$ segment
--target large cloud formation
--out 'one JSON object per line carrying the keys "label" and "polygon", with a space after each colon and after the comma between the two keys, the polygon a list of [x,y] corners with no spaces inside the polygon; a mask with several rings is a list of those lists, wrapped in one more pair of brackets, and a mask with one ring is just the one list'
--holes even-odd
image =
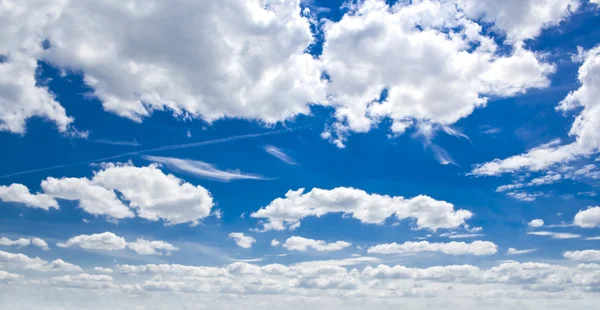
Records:
{"label": "large cloud formation", "polygon": [[[310,104],[335,107],[335,121],[323,134],[341,147],[349,132],[365,132],[385,118],[392,119],[391,130],[397,134],[416,124],[451,124],[484,106],[490,96],[512,96],[533,88],[549,86],[548,75],[554,72],[554,65],[541,61],[541,56],[525,48],[521,41],[536,37],[541,30],[558,24],[578,8],[579,1],[492,1],[448,0],[400,1],[391,7],[383,0],[369,0],[353,3],[339,21],[324,21],[322,30],[324,40],[322,55],[309,55],[306,49],[316,41],[310,29],[315,15],[298,0],[276,0],[178,1],[172,2],[131,0],[127,2],[82,0],[22,1],[7,0],[0,3],[0,14],[3,28],[1,54],[6,56],[0,67],[4,79],[0,78],[0,129],[23,134],[27,119],[35,116],[49,119],[65,132],[73,121],[46,87],[36,86],[35,73],[38,59],[64,70],[79,72],[107,111],[139,122],[156,110],[169,110],[179,117],[193,117],[211,121],[226,117],[236,117],[273,123],[310,113]],[[504,53],[492,37],[482,32],[482,23],[492,23],[496,32],[506,36],[510,53]],[[378,102],[384,90],[388,94]]]}

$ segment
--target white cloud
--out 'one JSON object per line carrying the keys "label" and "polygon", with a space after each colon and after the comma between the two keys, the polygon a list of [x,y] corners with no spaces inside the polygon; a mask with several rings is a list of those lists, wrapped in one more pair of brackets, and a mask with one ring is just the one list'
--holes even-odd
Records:
{"label": "white cloud", "polygon": [[4,237],[0,237],[0,245],[5,246],[17,246],[22,247],[32,245],[39,247],[45,250],[49,250],[48,244],[43,240],[39,238],[35,237],[30,239],[28,238],[20,238],[16,240],[12,240],[8,238]]}
{"label": "white cloud", "polygon": [[297,165],[293,158],[286,154],[280,149],[274,146],[267,146],[264,148],[266,152],[284,162],[291,165]]}
{"label": "white cloud", "polygon": [[286,242],[282,245],[287,249],[293,251],[300,251],[304,252],[308,250],[308,248],[312,248],[317,251],[322,252],[339,251],[352,245],[350,243],[343,241],[339,241],[328,243],[322,240],[317,240],[309,239],[297,236],[292,236],[286,240]]}
{"label": "white cloud", "polygon": [[[132,209],[136,211],[139,217],[152,221],[165,220],[166,224],[178,224],[185,223],[198,224],[199,220],[210,215],[213,204],[213,199],[208,190],[201,186],[195,186],[180,179],[171,174],[165,174],[154,164],[144,167],[136,167],[130,164],[116,164],[108,163],[101,165],[102,170],[95,172],[94,178],[63,178],[59,179],[50,177],[42,182],[41,186],[45,193],[53,197],[79,201],[79,206],[86,212],[96,215],[105,215],[117,219],[130,218],[136,216]],[[121,195],[122,199],[116,195],[115,190]]]}
{"label": "white cloud", "polygon": [[271,246],[276,246],[280,245],[280,243],[277,239],[273,239],[272,241],[271,239]]}
{"label": "white cloud", "polygon": [[599,205],[594,207],[589,207],[585,210],[581,210],[575,215],[574,220],[574,224],[581,227],[587,228],[591,228],[600,226],[600,209]]}
{"label": "white cloud", "polygon": [[[282,1],[265,3],[261,1],[227,1],[218,6],[209,1],[182,2],[177,5],[168,5],[160,1],[135,1],[128,4],[117,2],[90,1],[62,2],[64,6],[42,33],[51,41],[51,48],[38,54],[57,67],[83,72],[85,82],[102,102],[105,110],[136,121],[148,116],[155,110],[169,110],[180,117],[201,117],[209,122],[225,117],[253,118],[270,124],[310,112],[308,104],[325,101],[326,82],[321,79],[320,62],[304,52],[313,41],[309,21],[301,15],[299,1]],[[180,26],[174,29],[169,26],[173,20],[178,20]],[[33,33],[25,33],[29,39]],[[24,10],[31,9],[22,4]],[[90,16],[99,17],[93,21]]]}
{"label": "white cloud", "polygon": [[586,157],[598,152],[600,147],[600,104],[597,99],[600,95],[600,88],[596,82],[600,73],[600,46],[582,53],[583,63],[579,69],[578,78],[581,84],[580,88],[569,93],[560,103],[556,109],[561,112],[567,112],[580,109],[568,134],[574,138],[574,142],[567,144],[562,144],[557,140],[532,149],[523,154],[510,157],[502,160],[498,159],[475,167],[471,174],[478,175],[499,175],[505,173],[512,173],[524,170],[539,171],[557,164],[570,162],[582,157]]}
{"label": "white cloud", "polygon": [[406,242],[402,244],[393,243],[376,245],[368,248],[367,252],[377,254],[395,254],[408,253],[431,252],[438,252],[450,255],[494,255],[497,251],[497,245],[488,241],[473,241],[472,243],[458,242],[453,241],[448,243],[431,243],[427,241],[422,241],[418,242]]}
{"label": "white cloud", "polygon": [[507,0],[503,1],[487,0],[458,0],[457,2],[464,7],[465,13],[472,18],[476,19],[482,17],[484,21],[494,23],[494,27],[499,29],[505,32],[509,40],[516,41],[537,37],[543,29],[558,25],[562,21],[568,17],[579,8],[580,3],[579,0]]}
{"label": "white cloud", "polygon": [[114,272],[112,268],[96,267],[94,267],[94,271],[102,273],[112,273]]}
{"label": "white cloud", "polygon": [[78,247],[89,250],[102,250],[111,251],[120,250],[124,249],[127,245],[127,243],[123,237],[120,237],[110,232],[106,232],[102,233],[89,235],[81,235],[71,238],[63,243],[57,243],[57,246],[62,247]]}
{"label": "white cloud", "polygon": [[38,258],[32,258],[26,255],[18,253],[17,254],[8,252],[0,251],[0,265],[7,267],[25,269],[43,272],[78,272],[82,270],[79,266],[66,262],[61,259],[57,259],[51,262]]}
{"label": "white cloud", "polygon": [[1,237],[0,240],[0,245],[3,246],[17,246],[22,247],[30,245],[31,241],[30,239],[22,238],[16,240],[12,240],[8,238],[4,237]]}
{"label": "white cloud", "polygon": [[533,232],[528,232],[527,234],[531,235],[544,236],[549,236],[553,238],[554,239],[576,239],[581,237],[582,236],[578,234],[568,233],[561,233],[546,231],[535,231]]}
{"label": "white cloud", "polygon": [[79,274],[77,275],[67,275],[59,277],[55,277],[48,279],[48,284],[71,288],[98,289],[105,289],[114,287],[112,283],[113,279],[111,276],[105,275]]}
{"label": "white cloud", "polygon": [[86,178],[63,178],[59,179],[51,177],[41,182],[41,186],[45,193],[52,197],[69,200],[77,200],[81,209],[88,213],[95,215],[105,215],[117,219],[121,219],[134,217],[134,213],[119,199],[113,190],[98,185]]}
{"label": "white cloud", "polygon": [[[407,128],[427,122],[449,125],[471,114],[473,110],[486,105],[488,96],[512,96],[524,92],[530,88],[543,88],[549,85],[548,75],[555,70],[553,66],[539,61],[539,56],[516,43],[509,55],[500,55],[493,39],[482,34],[482,26],[467,18],[461,7],[450,1],[438,1],[399,2],[391,8],[383,0],[368,0],[357,4],[338,22],[327,22],[324,27],[324,44],[322,56],[324,67],[331,79],[328,85],[332,103],[336,106],[335,116],[338,121],[322,135],[342,147],[348,132],[366,132],[387,117],[392,120],[391,130],[396,134],[402,134]],[[500,16],[501,12],[495,8],[472,9],[478,15],[482,10]],[[387,90],[387,99],[377,103],[383,90]],[[561,16],[550,16],[556,20]]]}
{"label": "white cloud", "polygon": [[286,193],[285,198],[278,198],[274,200],[267,206],[250,215],[255,218],[265,218],[269,220],[264,224],[264,230],[283,230],[299,223],[305,216],[320,216],[330,213],[341,213],[349,215],[363,223],[378,224],[383,223],[389,216],[395,216],[398,220],[407,219],[415,219],[417,228],[435,230],[439,228],[455,228],[464,224],[467,219],[471,218],[473,214],[466,210],[455,210],[453,205],[447,202],[435,200],[427,196],[422,195],[409,199],[399,196],[392,197],[385,195],[369,194],[362,190],[351,188],[339,187],[331,190],[327,190],[315,188],[306,194],[302,188],[296,191],[291,190]]}
{"label": "white cloud", "polygon": [[516,192],[510,192],[506,195],[514,199],[522,201],[529,202],[535,201],[537,197],[542,196],[542,194],[538,193],[517,192]]}
{"label": "white cloud", "polygon": [[247,249],[252,247],[252,244],[256,242],[256,239],[250,236],[247,236],[242,233],[237,232],[233,232],[229,234],[229,238],[230,238],[234,239],[235,243],[239,246]]}
{"label": "white cloud", "polygon": [[58,203],[51,196],[41,193],[31,194],[26,186],[19,184],[15,183],[8,186],[0,186],[0,200],[6,202],[21,203],[28,207],[35,208],[40,208],[46,210],[53,208],[58,209],[59,207]]}
{"label": "white cloud", "polygon": [[532,219],[528,224],[529,227],[534,228],[538,228],[544,226],[544,221],[540,219]]}
{"label": "white cloud", "polygon": [[581,251],[568,251],[563,254],[565,258],[576,261],[595,262],[599,262],[600,260],[600,251],[598,250],[585,250]]}
{"label": "white cloud", "polygon": [[527,254],[535,251],[538,249],[531,249],[519,250],[511,247],[511,248],[508,249],[506,254],[509,255],[516,255]]}
{"label": "white cloud", "polygon": [[98,250],[111,251],[122,250],[127,248],[135,252],[140,255],[161,255],[165,252],[168,256],[173,251],[178,251],[179,249],[171,244],[164,241],[155,241],[139,238],[134,242],[128,242],[123,238],[111,232],[106,232],[102,233],[89,235],[81,235],[71,238],[63,243],[57,243],[57,246],[62,247],[79,247],[88,250]]}
{"label": "white cloud", "polygon": [[215,166],[205,162],[187,159],[181,159],[169,157],[147,156],[143,156],[146,160],[158,163],[163,164],[172,169],[192,174],[196,176],[211,179],[225,181],[243,179],[264,180],[265,178],[261,176],[252,174],[247,174],[243,173],[238,170],[229,170],[225,171],[217,169]]}
{"label": "white cloud", "polygon": [[440,237],[446,237],[450,239],[461,239],[474,238],[484,236],[484,234],[478,234],[474,233],[466,234],[461,234],[454,232],[450,233],[446,233],[440,234]]}
{"label": "white cloud", "polygon": [[11,273],[1,270],[0,271],[0,281],[11,281],[20,278],[20,276],[16,274]]}
{"label": "white cloud", "polygon": [[180,250],[178,248],[164,241],[150,241],[142,238],[138,238],[135,242],[131,242],[127,244],[127,247],[132,250],[141,255],[162,255],[164,250],[167,255],[174,251]]}

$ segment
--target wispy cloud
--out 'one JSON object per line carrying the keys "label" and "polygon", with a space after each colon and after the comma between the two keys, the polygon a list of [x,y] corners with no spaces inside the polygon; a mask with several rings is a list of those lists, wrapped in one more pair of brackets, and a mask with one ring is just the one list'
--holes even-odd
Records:
{"label": "wispy cloud", "polygon": [[516,255],[527,254],[535,251],[538,249],[530,249],[520,250],[510,247],[507,251],[507,255]]}
{"label": "wispy cloud", "polygon": [[0,179],[5,178],[37,172],[45,171],[63,168],[100,162],[112,160],[128,156],[143,154],[154,152],[167,150],[182,149],[201,146],[224,143],[240,140],[255,138],[280,134],[299,130],[306,127],[299,127],[301,128],[284,129],[259,133],[240,135],[204,141],[181,144],[169,145],[148,149],[118,154],[113,156],[95,159],[74,163],[58,165],[34,169],[26,170],[0,176]]}
{"label": "wispy cloud", "polygon": [[298,163],[292,158],[290,156],[286,154],[280,149],[274,146],[269,145],[264,148],[266,152],[275,157],[288,164],[293,165],[298,165]]}
{"label": "wispy cloud", "polygon": [[579,238],[582,236],[578,234],[566,233],[561,233],[546,231],[536,231],[534,232],[528,232],[527,234],[531,235],[544,236],[549,236],[553,238],[554,239],[574,239]]}
{"label": "wispy cloud", "polygon": [[150,161],[162,164],[174,170],[178,170],[184,172],[200,177],[222,181],[228,181],[242,179],[264,180],[267,179],[259,175],[251,174],[245,174],[238,170],[228,170],[226,171],[217,169],[214,165],[204,162],[195,160],[174,158],[170,157],[148,156],[143,156],[144,159]]}
{"label": "wispy cloud", "polygon": [[88,141],[95,143],[113,145],[132,146],[143,146],[134,139],[131,140],[133,141],[117,141],[102,139],[96,139]]}

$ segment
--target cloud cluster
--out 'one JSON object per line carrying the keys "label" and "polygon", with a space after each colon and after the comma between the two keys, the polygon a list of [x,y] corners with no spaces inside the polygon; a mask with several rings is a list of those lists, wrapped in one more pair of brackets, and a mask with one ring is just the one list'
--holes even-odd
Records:
{"label": "cloud cluster", "polygon": [[42,272],[79,272],[83,270],[79,266],[66,262],[61,259],[57,259],[50,262],[36,257],[34,258],[18,253],[18,254],[2,251],[0,251],[0,267],[5,269],[9,268],[30,270]]}
{"label": "cloud cluster", "polygon": [[[5,113],[0,113],[0,130],[23,133],[27,119],[36,116],[50,119],[64,132],[73,121],[47,88],[36,86],[35,71],[39,59],[65,70],[81,72],[85,82],[102,103],[104,110],[140,122],[157,110],[171,111],[175,116],[201,118],[209,122],[226,117],[253,119],[268,124],[286,120],[301,114],[310,114],[310,105],[332,106],[335,110],[335,121],[322,135],[342,147],[349,132],[365,132],[386,118],[392,120],[391,131],[397,134],[416,124],[424,123],[448,125],[471,114],[474,109],[485,106],[489,96],[512,96],[533,88],[542,88],[549,85],[548,75],[554,72],[554,66],[542,61],[540,56],[524,47],[522,40],[536,37],[542,30],[560,23],[578,9],[579,0],[539,0],[515,1],[432,0],[412,2],[399,2],[391,6],[382,0],[369,0],[353,3],[339,21],[318,20],[302,0],[266,1],[222,1],[217,5],[207,0],[166,4],[156,0],[148,1],[132,0],[126,5],[119,1],[53,1],[11,1],[0,12],[4,26],[2,55],[9,55],[0,66],[4,76],[19,77],[0,81],[0,99]],[[309,55],[306,50],[316,41],[310,24],[322,24],[323,47],[321,55]],[[506,35],[510,53],[504,53],[492,36],[482,30],[490,22],[497,33]],[[172,20],[179,20],[178,27],[170,27]]]}
{"label": "cloud cluster", "polygon": [[305,238],[297,236],[293,236],[288,238],[282,246],[287,249],[293,251],[300,251],[304,252],[311,248],[319,252],[328,252],[341,250],[348,247],[353,244],[343,241],[339,241],[328,243],[322,240],[317,240]]}
{"label": "cloud cluster", "polygon": [[14,240],[5,237],[1,237],[0,240],[0,246],[16,246],[23,247],[27,246],[32,245],[39,247],[45,250],[49,249],[47,242],[40,238],[35,237],[33,238],[21,238]]}
{"label": "cloud cluster", "polygon": [[163,173],[155,163],[145,167],[136,167],[130,164],[114,164],[110,163],[102,165],[102,169],[95,172],[92,178],[81,177],[77,178],[59,178],[49,177],[41,182],[42,194],[31,195],[25,186],[18,184],[13,184],[8,187],[0,187],[0,198],[7,201],[18,202],[47,209],[51,206],[58,209],[57,199],[73,200],[78,202],[79,207],[88,213],[98,216],[102,215],[117,219],[131,218],[136,216],[152,221],[164,220],[168,224],[190,223],[195,226],[200,220],[210,215],[213,204],[213,199],[210,193],[204,187],[192,185],[170,174]]}
{"label": "cloud cluster", "polygon": [[421,241],[417,242],[406,242],[401,244],[393,243],[376,245],[368,248],[367,252],[374,254],[398,254],[409,253],[432,252],[437,252],[449,255],[474,255],[478,256],[487,255],[492,255],[497,253],[497,245],[488,241],[474,241],[470,243],[452,241],[447,243],[431,243],[427,241]]}
{"label": "cloud cluster", "polygon": [[118,236],[111,232],[106,232],[102,233],[89,235],[80,235],[70,238],[65,242],[57,243],[57,246],[65,248],[72,247],[77,247],[88,250],[115,251],[127,248],[141,255],[161,255],[165,252],[168,256],[173,251],[178,251],[178,248],[164,241],[152,241],[140,238],[133,242],[128,242],[122,237]]}
{"label": "cloud cluster", "polygon": [[441,228],[456,228],[464,224],[473,214],[466,210],[455,210],[453,205],[447,202],[434,200],[435,199],[423,195],[408,199],[400,196],[391,197],[386,195],[369,194],[362,190],[353,188],[339,187],[329,190],[314,188],[309,192],[305,193],[303,188],[295,191],[291,190],[286,193],[284,198],[277,198],[265,207],[251,214],[251,217],[268,219],[263,226],[263,230],[282,230],[298,225],[303,218],[310,216],[315,216],[319,217],[329,213],[343,213],[363,223],[380,224],[393,215],[399,220],[408,219],[414,219],[417,228],[435,230]]}

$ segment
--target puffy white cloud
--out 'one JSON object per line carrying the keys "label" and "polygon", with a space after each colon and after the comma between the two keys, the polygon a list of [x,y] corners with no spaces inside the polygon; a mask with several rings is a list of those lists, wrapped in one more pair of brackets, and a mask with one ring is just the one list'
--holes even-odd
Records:
{"label": "puffy white cloud", "polygon": [[41,182],[41,186],[45,193],[53,197],[68,200],[77,200],[81,209],[88,213],[95,215],[106,215],[116,219],[121,219],[134,217],[135,215],[117,196],[114,191],[103,187],[86,178],[63,178],[59,179],[51,177]]}
{"label": "puffy white cloud", "polygon": [[519,250],[511,247],[511,248],[508,249],[506,254],[509,255],[518,255],[530,253],[535,251],[538,249],[531,249]]}
{"label": "puffy white cloud", "polygon": [[120,250],[124,249],[127,245],[127,243],[123,237],[118,236],[111,232],[106,232],[102,233],[89,235],[81,235],[70,238],[66,242],[62,243],[57,243],[57,246],[62,247],[79,247],[83,249],[92,250],[102,250],[111,251]]}
{"label": "puffy white cloud", "polygon": [[35,208],[40,208],[46,210],[53,208],[58,209],[59,207],[58,203],[51,196],[41,193],[31,194],[28,188],[21,184],[15,183],[8,186],[0,186],[0,200],[6,202],[21,203],[28,207]]}
{"label": "puffy white cloud", "polygon": [[201,186],[195,186],[180,179],[170,174],[165,174],[155,165],[144,167],[136,167],[129,165],[119,165],[108,164],[105,169],[98,172],[94,175],[93,182],[111,190],[116,190],[129,202],[129,206],[137,211],[138,216],[153,221],[163,219],[169,224],[179,224],[189,222],[196,225],[200,219],[209,216],[214,201],[208,190]]}
{"label": "puffy white cloud", "polygon": [[286,241],[283,245],[286,249],[294,251],[301,251],[303,252],[308,250],[308,248],[312,248],[317,251],[322,252],[339,251],[352,245],[350,243],[343,241],[339,241],[328,243],[322,240],[317,240],[309,239],[297,236],[292,236],[286,240]]}
{"label": "puffy white cloud", "polygon": [[174,251],[180,250],[171,244],[164,241],[152,241],[140,238],[139,238],[134,242],[127,243],[127,247],[132,250],[141,255],[162,255],[164,250],[167,255]]}
{"label": "puffy white cloud", "polygon": [[587,228],[591,228],[600,226],[600,209],[599,205],[594,207],[590,207],[585,210],[581,210],[575,215],[574,220],[574,224],[581,227]]}
{"label": "puffy white cloud", "polygon": [[41,0],[23,1],[7,0],[0,3],[0,28],[4,30],[0,35],[0,55],[5,56],[5,61],[0,62],[0,131],[7,131],[20,134],[26,133],[26,120],[33,117],[41,117],[53,122],[57,126],[58,130],[64,132],[68,130],[73,119],[67,116],[65,109],[56,101],[54,96],[44,85],[37,85],[36,76],[36,71],[38,67],[37,59],[41,58],[44,31],[47,26],[53,23],[62,10],[62,1],[47,1]]}
{"label": "puffy white cloud", "polygon": [[[213,199],[208,190],[201,186],[195,186],[180,179],[171,174],[164,174],[155,163],[146,167],[136,167],[130,164],[115,164],[109,163],[102,165],[102,169],[96,172],[92,178],[63,178],[59,179],[50,177],[43,181],[41,185],[45,194],[52,197],[79,201],[79,206],[86,212],[96,215],[105,215],[117,219],[131,218],[135,216],[134,209],[139,217],[153,221],[163,220],[168,224],[190,223],[194,226],[201,219],[210,215],[213,204]],[[121,195],[123,201],[117,195],[115,191]]]}
{"label": "puffy white cloud", "polygon": [[[154,110],[169,110],[179,116],[201,117],[209,122],[224,117],[241,117],[271,123],[288,119],[297,115],[309,113],[309,103],[325,101],[326,82],[322,80],[319,62],[304,51],[313,42],[308,19],[301,15],[300,0],[282,1],[225,1],[218,5],[210,1],[179,1],[175,4],[158,1],[133,1],[126,4],[118,1],[100,2],[91,1],[66,1],[62,10],[44,32],[52,47],[43,52],[42,58],[57,66],[83,72],[85,84],[93,88],[95,94],[102,102],[105,110],[138,121],[147,116]],[[170,27],[172,20],[178,20],[180,27]]]}
{"label": "puffy white cloud", "polygon": [[11,273],[1,270],[0,271],[0,281],[11,281],[19,278],[20,276],[16,274]]}
{"label": "puffy white cloud", "polygon": [[169,254],[173,251],[178,251],[179,249],[171,244],[164,241],[155,240],[155,241],[139,238],[134,242],[128,242],[123,238],[111,232],[106,232],[102,233],[89,235],[81,235],[73,237],[62,243],[57,243],[57,246],[62,247],[79,247],[88,250],[98,250],[111,251],[122,250],[127,248],[141,255],[161,255],[164,253]]}
{"label": "puffy white cloud", "polygon": [[293,158],[286,154],[280,149],[274,146],[265,146],[265,151],[271,155],[284,162],[291,165],[297,165]]}
{"label": "puffy white cloud", "polygon": [[497,245],[488,241],[473,241],[472,243],[458,242],[453,241],[448,243],[431,243],[427,241],[421,241],[419,242],[406,242],[402,244],[393,243],[376,245],[368,248],[367,252],[377,254],[395,254],[408,253],[431,252],[437,252],[452,255],[474,255],[478,256],[485,255],[494,255],[497,251]]}
{"label": "puffy white cloud", "polygon": [[571,92],[562,100],[556,109],[562,112],[566,112],[574,110],[580,110],[574,121],[569,133],[575,140],[570,144],[561,144],[559,139],[532,149],[523,154],[514,156],[504,159],[497,159],[475,167],[471,173],[475,175],[497,175],[525,170],[534,171],[539,171],[560,163],[566,163],[582,157],[586,157],[598,152],[600,147],[600,104],[597,99],[600,95],[600,87],[597,82],[600,76],[600,46],[586,52],[580,51],[583,62],[579,69],[578,76],[581,85],[579,89]]}
{"label": "puffy white cloud", "polygon": [[534,231],[532,232],[531,232],[526,233],[530,235],[545,236],[549,236],[553,238],[554,239],[576,239],[581,237],[582,236],[578,234],[568,233],[562,233],[546,231]]}
{"label": "puffy white cloud", "polygon": [[17,240],[12,240],[8,238],[5,237],[1,237],[0,240],[0,245],[5,246],[17,246],[22,247],[30,245],[31,241],[30,239],[23,238],[15,239]]}
{"label": "puffy white cloud", "polygon": [[31,239],[31,244],[35,246],[39,247],[45,250],[48,250],[49,248],[47,242],[40,238],[35,237]]}
{"label": "puffy white cloud", "polygon": [[581,251],[568,251],[563,254],[566,259],[577,261],[596,262],[600,261],[600,250],[585,250]]}
{"label": "puffy white cloud", "polygon": [[278,239],[275,239],[271,240],[271,246],[276,246],[280,245],[280,241],[276,240]]}
{"label": "puffy white cloud", "polygon": [[57,259],[51,262],[38,258],[32,258],[26,255],[18,253],[17,254],[8,252],[0,251],[0,266],[6,267],[19,268],[44,272],[78,272],[82,270],[79,266],[66,262],[61,259]]}
{"label": "puffy white cloud", "polygon": [[[473,110],[486,105],[488,96],[510,96],[524,92],[530,88],[543,88],[549,85],[548,75],[554,72],[554,66],[539,61],[539,56],[527,50],[519,43],[514,44],[511,55],[500,55],[493,39],[482,34],[482,26],[469,19],[464,11],[452,1],[401,1],[390,8],[384,0],[368,0],[357,4],[338,22],[327,22],[324,27],[323,65],[330,78],[328,88],[332,102],[336,107],[335,115],[337,122],[322,135],[342,147],[346,136],[350,132],[366,132],[386,117],[392,120],[391,130],[398,135],[410,127],[426,122],[447,126],[471,114]],[[497,21],[502,14],[496,8],[465,6],[476,15],[489,12]],[[378,102],[383,90],[387,90],[387,97],[382,102]]]}
{"label": "puffy white cloud", "polygon": [[305,194],[303,188],[296,191],[291,190],[286,193],[285,198],[278,198],[274,200],[267,206],[250,215],[255,218],[264,218],[268,220],[264,225],[264,230],[282,230],[298,224],[305,216],[320,216],[330,213],[341,213],[350,215],[363,223],[378,224],[383,223],[389,216],[395,216],[398,220],[407,219],[415,219],[417,228],[435,230],[439,228],[455,228],[464,224],[467,219],[471,218],[473,214],[466,210],[455,210],[453,205],[447,202],[435,200],[427,196],[422,195],[409,199],[399,196],[392,197],[385,195],[369,194],[362,190],[351,188],[340,187],[330,190],[315,188]]}
{"label": "puffy white cloud", "polygon": [[532,219],[528,224],[529,227],[534,228],[538,228],[544,226],[544,221],[540,219]]}
{"label": "puffy white cloud", "polygon": [[557,25],[578,9],[580,5],[579,0],[507,0],[503,1],[487,0],[458,0],[457,2],[464,8],[464,12],[472,18],[476,19],[482,17],[484,21],[493,23],[495,27],[505,32],[509,40],[516,41],[533,38],[539,35],[541,30]]}
{"label": "puffy white cloud", "polygon": [[158,163],[163,164],[172,169],[192,174],[204,178],[225,181],[240,179],[264,180],[262,176],[251,174],[247,174],[243,173],[238,170],[224,171],[218,169],[212,165],[201,161],[168,157],[148,156],[143,156],[146,160]]}
{"label": "puffy white cloud", "polygon": [[45,250],[49,250],[48,244],[43,240],[39,238],[35,237],[30,239],[28,238],[20,238],[16,240],[12,240],[8,238],[4,237],[0,237],[0,245],[5,246],[17,246],[22,247],[30,245],[30,244],[41,248]]}
{"label": "puffy white cloud", "polygon": [[251,248],[252,244],[256,242],[256,239],[250,236],[247,236],[242,233],[238,232],[233,232],[229,234],[229,238],[230,238],[234,239],[235,243],[239,246],[243,248]]}
{"label": "puffy white cloud", "polygon": [[102,273],[112,273],[114,272],[112,268],[96,267],[94,267],[94,271]]}

